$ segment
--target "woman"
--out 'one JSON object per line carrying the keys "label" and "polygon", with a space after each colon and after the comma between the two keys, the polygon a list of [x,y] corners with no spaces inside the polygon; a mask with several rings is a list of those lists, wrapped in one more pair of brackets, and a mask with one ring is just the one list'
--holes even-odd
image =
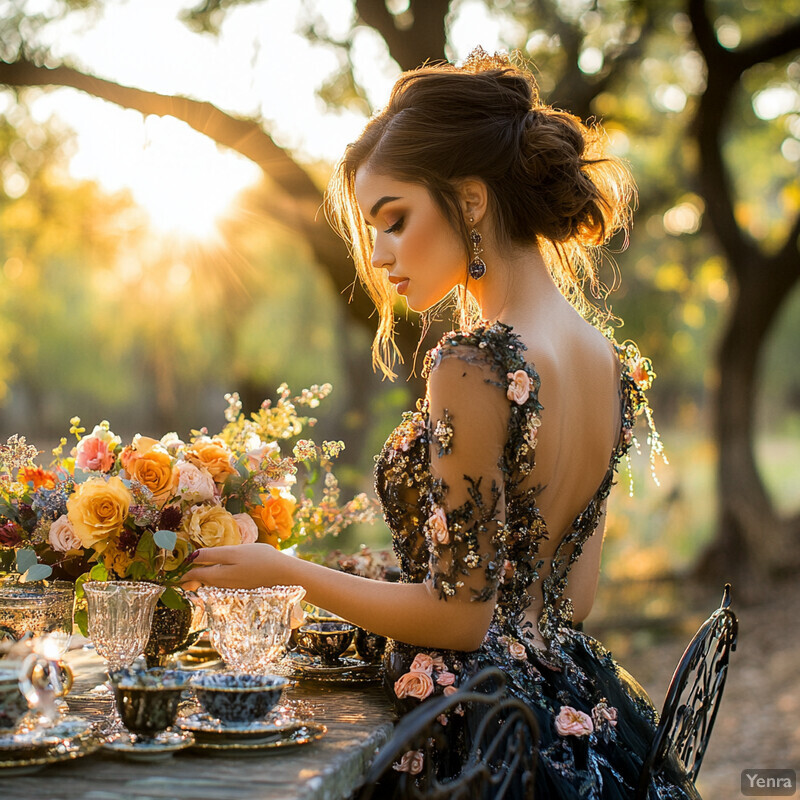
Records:
{"label": "woman", "polygon": [[[623,350],[586,319],[593,311],[581,289],[586,282],[599,292],[596,251],[627,223],[634,185],[623,163],[604,152],[602,132],[541,103],[532,76],[478,49],[461,68],[437,66],[406,73],[397,81],[386,109],[372,120],[338,165],[327,196],[332,221],[351,246],[358,273],[381,313],[373,360],[389,376],[394,356],[392,330],[394,293],[404,296],[410,309],[424,312],[454,293],[461,313],[461,330],[446,336],[426,358],[427,396],[390,436],[376,465],[376,483],[403,573],[402,583],[375,582],[292,558],[264,544],[201,550],[187,580],[232,587],[301,583],[308,601],[391,640],[387,662],[392,698],[402,710],[458,684],[487,664],[502,666],[511,692],[532,707],[542,728],[536,795],[549,798],[630,798],[655,724],[655,711],[642,691],[597,642],[572,627],[589,613],[597,587],[606,501],[618,463],[630,446],[635,416],[646,407],[642,390],[649,382],[648,366],[631,345]],[[697,797],[693,787],[676,782],[654,788],[651,798]]]}

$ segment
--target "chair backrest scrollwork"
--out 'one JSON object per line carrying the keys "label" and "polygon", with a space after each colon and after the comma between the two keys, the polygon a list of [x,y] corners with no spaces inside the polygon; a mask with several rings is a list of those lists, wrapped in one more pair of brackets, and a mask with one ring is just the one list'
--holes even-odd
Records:
{"label": "chair backrest scrollwork", "polygon": [[678,759],[679,765],[694,782],[700,769],[716,717],[726,680],[730,654],[736,647],[739,620],[731,609],[731,585],[726,583],[721,605],[701,626],[687,647],[673,675],[665,700],[659,723],[647,757],[643,764],[635,800],[645,800],[651,783],[667,766],[672,754]]}
{"label": "chair backrest scrollwork", "polygon": [[[393,786],[393,797],[415,800],[500,800],[507,797],[533,798],[538,738],[538,725],[530,709],[523,703],[506,695],[504,674],[496,667],[489,667],[477,674],[451,695],[427,700],[401,719],[391,739],[379,752],[365,778],[358,800],[367,800],[378,796],[375,788],[382,776],[391,775],[396,764],[409,752],[418,753],[418,773],[400,772]],[[461,761],[454,764],[456,753],[448,752],[453,743],[448,737],[448,730],[440,721],[442,715],[459,709],[475,722],[470,746]],[[386,797],[386,789],[381,788],[380,799]]]}

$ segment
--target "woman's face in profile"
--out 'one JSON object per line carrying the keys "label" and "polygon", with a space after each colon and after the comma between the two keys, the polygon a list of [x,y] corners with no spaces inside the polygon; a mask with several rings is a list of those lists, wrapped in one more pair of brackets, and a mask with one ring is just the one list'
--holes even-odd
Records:
{"label": "woman's face in profile", "polygon": [[372,267],[387,270],[387,278],[406,299],[409,308],[415,311],[424,311],[437,303],[465,278],[466,266],[465,244],[446,218],[426,187],[420,184],[404,182],[374,172],[367,167],[362,167],[356,172],[355,187],[357,202],[366,221],[375,231]]}

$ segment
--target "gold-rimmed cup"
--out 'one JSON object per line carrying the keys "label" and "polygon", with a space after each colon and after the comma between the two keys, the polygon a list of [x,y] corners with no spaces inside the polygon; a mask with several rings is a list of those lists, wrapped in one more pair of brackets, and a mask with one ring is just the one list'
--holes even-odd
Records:
{"label": "gold-rimmed cup", "polygon": [[324,664],[333,666],[338,664],[340,658],[352,643],[355,633],[355,626],[346,622],[334,621],[308,623],[300,627],[297,632],[297,645],[298,649],[310,655],[319,657]]}

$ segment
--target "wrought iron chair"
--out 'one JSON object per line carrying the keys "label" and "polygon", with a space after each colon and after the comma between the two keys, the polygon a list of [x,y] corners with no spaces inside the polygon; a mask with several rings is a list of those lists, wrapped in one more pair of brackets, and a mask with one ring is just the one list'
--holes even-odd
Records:
{"label": "wrought iron chair", "polygon": [[[505,695],[505,677],[499,669],[490,666],[477,674],[451,695],[428,700],[402,718],[389,742],[380,750],[365,778],[364,785],[356,795],[359,800],[391,797],[415,800],[498,800],[510,796],[533,798],[539,732],[535,717],[525,704]],[[456,710],[459,706],[477,722],[477,729],[468,752],[456,776],[441,776],[437,774],[433,752],[444,753],[448,745],[447,728],[437,720],[442,713]],[[394,771],[393,767],[408,751],[420,751],[422,755],[421,771],[416,774]],[[387,776],[393,784],[390,789],[386,782]]]}
{"label": "wrought iron chair", "polygon": [[643,765],[635,800],[646,800],[649,787],[654,779],[666,769],[671,754],[678,758],[679,764],[694,782],[701,766],[715,720],[726,681],[730,653],[737,647],[738,619],[731,609],[731,585],[725,584],[721,605],[701,626],[689,644],[679,662],[669,686],[654,739]]}

